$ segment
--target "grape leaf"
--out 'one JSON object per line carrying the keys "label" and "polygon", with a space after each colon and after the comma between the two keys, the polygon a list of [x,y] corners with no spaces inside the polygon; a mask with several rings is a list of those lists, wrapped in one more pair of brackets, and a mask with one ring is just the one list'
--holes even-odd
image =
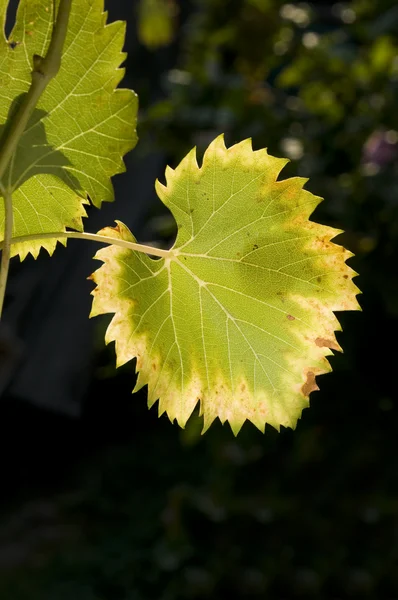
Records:
{"label": "grape leaf", "polygon": [[[267,422],[279,430],[280,425],[294,428],[311,391],[317,389],[314,376],[332,370],[326,357],[340,348],[333,332],[341,328],[333,311],[359,309],[355,296],[359,291],[351,280],[355,272],[344,262],[352,253],[329,241],[341,231],[307,220],[321,199],[302,189],[306,179],[296,178],[277,181],[278,173],[288,161],[269,156],[265,150],[252,151],[250,139],[226,149],[222,137],[218,137],[206,151],[201,169],[192,150],[177,168],[165,170],[167,185],[156,184],[158,195],[175,217],[178,227],[177,239],[166,258],[156,259],[113,245],[99,251],[95,257],[104,263],[92,276],[95,284],[92,314],[115,313],[106,333],[106,342],[115,341],[118,367],[136,356],[138,376],[135,392],[147,383],[149,407],[159,399],[159,411],[184,426],[199,400],[205,431],[216,417],[229,422],[235,435],[247,418],[262,431]],[[101,234],[135,241],[128,229],[120,223],[115,229],[107,227]]]}
{"label": "grape leaf", "polygon": [[[61,69],[42,95],[2,181],[12,194],[14,209],[14,237],[37,233],[65,231],[67,227],[81,231],[87,196],[99,208],[103,201],[112,201],[114,197],[110,177],[125,170],[122,156],[136,144],[135,130],[137,107],[137,98],[131,90],[115,89],[125,72],[119,67],[125,56],[121,51],[124,40],[125,23],[117,22],[107,25],[102,0],[75,0],[72,5],[67,36],[63,52]],[[44,56],[51,38],[54,17],[52,0],[20,0],[16,23],[8,41],[3,35],[0,40],[0,136],[6,131],[11,117],[30,85],[33,55]],[[36,257],[42,246],[52,253],[57,241],[52,239],[13,245],[13,254],[19,254],[23,259],[29,251]],[[0,25],[4,27],[8,1],[0,0]],[[4,208],[0,201],[0,231],[3,236]]]}

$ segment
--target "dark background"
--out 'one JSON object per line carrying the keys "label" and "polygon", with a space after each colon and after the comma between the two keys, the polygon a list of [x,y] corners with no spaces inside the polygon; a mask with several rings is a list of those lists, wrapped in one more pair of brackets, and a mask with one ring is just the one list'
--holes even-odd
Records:
{"label": "dark background", "polygon": [[217,423],[201,438],[199,418],[193,417],[184,431],[146,408],[145,392],[130,396],[135,381],[133,364],[114,370],[114,349],[102,346],[107,318],[87,321],[92,285],[84,279],[97,265],[90,259],[96,248],[77,242],[57,251],[56,257],[13,264],[3,338],[3,394],[1,399],[0,598],[7,600],[169,600],[205,598],[398,598],[398,480],[397,449],[398,229],[398,6],[394,0],[357,0],[345,3],[284,3],[273,0],[148,0],[139,2],[108,1],[109,19],[128,20],[126,84],[140,95],[139,145],[127,158],[128,173],[115,178],[116,204],[91,213],[85,229],[94,231],[118,218],[126,222],[141,241],[159,240],[166,244],[174,237],[173,222],[155,199],[152,182],[163,173],[166,162],[174,167],[194,144],[201,152],[216,135],[225,131],[227,144],[252,136],[254,149],[266,146],[271,154],[293,159],[282,174],[310,177],[307,189],[326,198],[312,218],[347,231],[340,241],[356,254],[349,264],[357,271],[363,312],[339,314],[344,331],[336,335],[345,352],[332,358],[333,373],[319,378],[321,391],[311,396],[311,408],[305,411],[296,431],[267,429],[264,436],[247,422],[236,440],[228,427]]}

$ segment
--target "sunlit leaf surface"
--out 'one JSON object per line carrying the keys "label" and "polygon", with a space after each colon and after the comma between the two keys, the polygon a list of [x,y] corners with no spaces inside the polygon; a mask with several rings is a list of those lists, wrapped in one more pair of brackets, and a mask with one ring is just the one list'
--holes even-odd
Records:
{"label": "sunlit leaf surface", "polygon": [[[166,258],[156,260],[128,249],[112,246],[100,250],[95,256],[105,264],[94,273],[95,288],[92,315],[115,313],[106,335],[106,342],[115,341],[118,366],[136,357],[138,376],[136,390],[147,384],[149,406],[159,400],[159,411],[184,426],[198,401],[206,430],[216,417],[229,422],[236,435],[247,418],[262,431],[265,425],[295,427],[311,391],[317,389],[314,376],[331,370],[326,357],[339,348],[333,331],[341,329],[333,311],[359,309],[356,297],[358,290],[352,281],[353,270],[344,263],[352,254],[330,240],[341,231],[307,220],[321,199],[303,189],[305,179],[295,178],[278,181],[279,172],[288,161],[269,156],[265,150],[253,151],[249,139],[226,150],[222,136],[209,146],[200,169],[192,150],[175,170],[166,169],[166,186],[157,181],[157,193],[176,219],[178,230],[176,242]],[[103,230],[102,234],[133,241],[133,235],[119,222],[117,227]]]}
{"label": "sunlit leaf surface", "polygon": [[[129,90],[115,89],[125,72],[119,67],[124,58],[122,50],[125,26],[120,21],[107,26],[103,0],[74,0],[59,74],[52,80],[42,96],[18,147],[3,183],[12,193],[14,208],[14,236],[50,232],[65,231],[66,227],[82,230],[82,218],[87,197],[98,207],[105,201],[113,201],[113,190],[110,177],[124,170],[122,156],[136,144],[135,131],[137,104],[136,95]],[[33,54],[44,56],[50,41],[54,17],[52,0],[20,1],[16,24],[8,40],[4,36],[0,36],[0,136],[8,126],[7,121],[30,86]],[[57,240],[42,240],[13,246],[13,252],[23,257],[29,252],[36,256],[42,246],[52,253]],[[0,25],[4,26],[8,1],[0,0]],[[4,210],[0,202],[0,231],[3,236]]]}

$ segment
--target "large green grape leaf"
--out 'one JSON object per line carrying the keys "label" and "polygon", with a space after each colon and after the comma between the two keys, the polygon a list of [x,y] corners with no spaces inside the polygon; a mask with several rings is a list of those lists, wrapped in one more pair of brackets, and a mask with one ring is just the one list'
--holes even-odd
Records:
{"label": "large green grape leaf", "polygon": [[[107,25],[103,0],[73,0],[60,71],[45,90],[21,139],[3,182],[12,194],[14,209],[14,236],[63,231],[67,228],[82,230],[82,218],[85,214],[84,206],[88,197],[98,208],[103,201],[112,201],[114,197],[110,177],[124,170],[122,156],[136,144],[135,130],[137,107],[136,95],[131,90],[115,89],[125,72],[119,67],[125,56],[121,51],[124,40],[125,23],[117,22]],[[20,0],[16,23],[9,39],[0,35],[0,136],[7,130],[7,121],[30,86],[34,54],[44,56],[52,36],[54,0]],[[24,257],[28,251],[36,256],[42,246],[52,253],[57,242],[52,239],[13,245],[13,253]],[[7,0],[0,0],[0,24],[3,29],[8,4]],[[4,213],[3,202],[0,202],[0,230],[3,237]]]}
{"label": "large green grape leaf", "polygon": [[[115,341],[118,366],[136,357],[139,374],[135,391],[148,384],[148,402],[151,407],[159,398],[159,411],[184,426],[199,400],[205,431],[216,417],[229,422],[235,435],[247,418],[263,431],[266,422],[279,429],[280,425],[294,427],[308,401],[309,393],[317,388],[314,376],[332,370],[326,357],[339,348],[333,331],[341,329],[333,311],[359,309],[356,297],[358,290],[351,280],[355,274],[345,262],[352,253],[329,241],[341,231],[307,220],[321,199],[302,188],[306,180],[298,178],[277,181],[278,174],[287,161],[269,156],[265,150],[252,151],[250,139],[226,149],[220,136],[208,147],[200,169],[193,150],[175,170],[166,169],[167,186],[157,182],[157,192],[177,221],[178,233],[175,243],[166,258],[156,259],[113,245],[99,251],[95,257],[105,264],[92,275],[95,284],[92,314],[115,313],[106,335],[106,342]],[[133,236],[120,222],[116,229],[106,228],[101,234],[133,241]]]}

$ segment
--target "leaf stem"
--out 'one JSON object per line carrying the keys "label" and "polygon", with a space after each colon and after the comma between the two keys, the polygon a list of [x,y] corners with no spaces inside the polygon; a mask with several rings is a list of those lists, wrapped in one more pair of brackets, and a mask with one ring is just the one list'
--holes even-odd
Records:
{"label": "leaf stem", "polygon": [[8,276],[9,267],[11,250],[11,244],[13,224],[13,219],[12,200],[11,193],[5,189],[0,181],[0,191],[3,197],[5,210],[4,233],[3,249],[2,251],[0,275],[0,319],[2,313]]}
{"label": "leaf stem", "polygon": [[[28,235],[11,238],[11,244],[16,244],[24,242],[46,239],[61,239],[66,238],[91,240],[95,242],[118,246],[123,248],[127,248],[131,250],[163,258],[171,258],[172,254],[171,250],[166,250],[117,238],[84,232],[68,232],[45,233]],[[0,243],[0,248],[3,248],[3,243]]]}
{"label": "leaf stem", "polygon": [[[72,0],[60,0],[57,14],[53,28],[50,42],[45,58],[35,55],[33,59],[33,70],[31,74],[32,80],[28,91],[22,100],[15,114],[11,117],[11,121],[0,149],[0,183],[3,179],[4,175],[15,152],[19,142],[42,94],[53,77],[57,75],[61,65],[62,52],[66,36],[71,8]],[[11,192],[1,184],[0,190],[3,197],[5,210],[4,235],[4,247],[1,261],[0,284],[0,320],[1,316],[8,274],[10,257],[10,250],[13,222],[13,212]]]}
{"label": "leaf stem", "polygon": [[57,16],[53,28],[51,40],[45,58],[35,55],[33,62],[32,81],[29,89],[12,119],[9,129],[0,149],[0,180],[2,179],[22,135],[40,97],[53,77],[57,75],[60,67],[62,51],[65,40],[72,0],[60,0]]}

